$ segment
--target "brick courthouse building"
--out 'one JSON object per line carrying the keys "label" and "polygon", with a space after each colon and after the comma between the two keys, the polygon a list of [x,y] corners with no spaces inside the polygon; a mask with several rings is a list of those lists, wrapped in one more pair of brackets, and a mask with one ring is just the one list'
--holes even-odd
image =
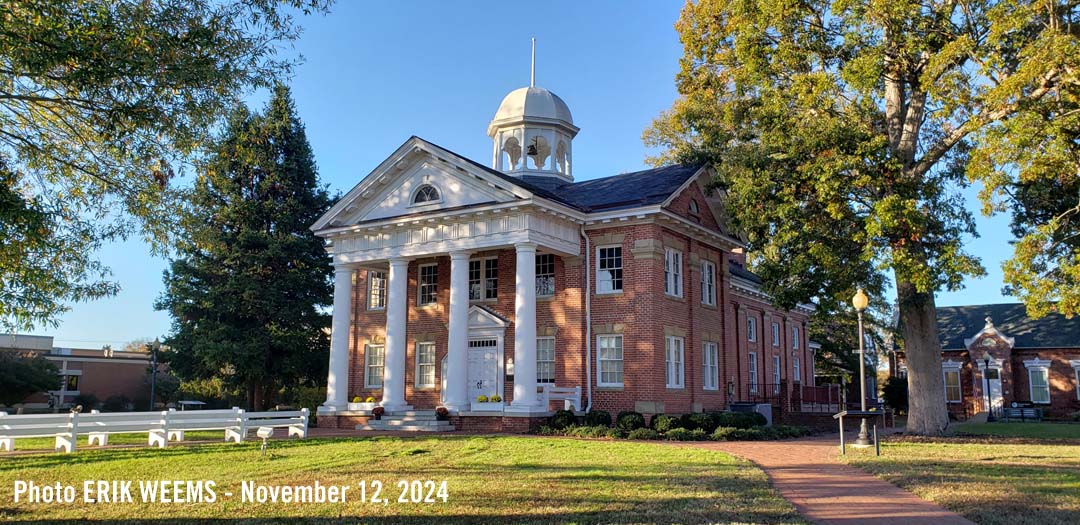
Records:
{"label": "brick courthouse building", "polygon": [[[1037,320],[1029,318],[1022,304],[986,304],[937,308],[938,329],[942,347],[942,369],[948,411],[953,418],[963,419],[987,410],[988,403],[993,406],[997,415],[1003,407],[1019,406],[1041,408],[1045,416],[1054,419],[1063,419],[1080,410],[1080,318],[1069,319],[1059,314],[1051,314]],[[897,352],[890,360],[890,375],[907,376],[903,352]]]}
{"label": "brick courthouse building", "polygon": [[[448,406],[459,429],[525,430],[569,401],[578,410],[635,410],[647,414],[716,410],[751,397],[792,392],[799,385],[813,385],[813,358],[806,335],[808,307],[782,312],[771,306],[755,275],[744,269],[743,244],[727,230],[720,201],[704,191],[712,173],[705,167],[680,165],[575,182],[572,173],[572,140],[578,132],[566,103],[545,88],[525,87],[506,95],[487,131],[494,144],[489,167],[412,136],[327,212],[311,229],[326,240],[336,269],[327,400],[319,414],[343,427],[366,421],[371,405],[349,401],[373,397],[391,414],[410,414]],[[560,401],[544,404],[555,391]]]}

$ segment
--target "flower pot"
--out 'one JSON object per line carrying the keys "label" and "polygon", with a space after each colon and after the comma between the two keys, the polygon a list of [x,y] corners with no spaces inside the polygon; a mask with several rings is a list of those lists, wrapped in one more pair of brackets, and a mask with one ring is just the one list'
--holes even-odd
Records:
{"label": "flower pot", "polygon": [[483,402],[473,401],[471,404],[472,411],[495,411],[502,412],[504,406],[503,402]]}
{"label": "flower pot", "polygon": [[365,402],[361,403],[353,403],[349,402],[348,405],[348,411],[370,411],[374,409],[374,407],[379,404],[374,402],[368,403]]}

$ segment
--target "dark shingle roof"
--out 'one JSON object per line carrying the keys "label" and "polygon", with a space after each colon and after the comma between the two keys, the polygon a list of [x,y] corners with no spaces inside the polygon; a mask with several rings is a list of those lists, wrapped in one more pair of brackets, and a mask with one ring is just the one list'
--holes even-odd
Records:
{"label": "dark shingle roof", "polygon": [[761,278],[738,263],[733,261],[729,261],[729,270],[732,275],[752,282],[759,285],[763,282]]}
{"label": "dark shingle roof", "polygon": [[941,307],[937,308],[937,318],[939,334],[943,350],[958,350],[965,349],[964,340],[973,337],[981,331],[986,323],[985,318],[989,316],[998,330],[1007,336],[1015,338],[1014,348],[1080,348],[1080,316],[1069,319],[1059,314],[1051,314],[1037,320],[1028,318],[1024,304],[996,304]]}

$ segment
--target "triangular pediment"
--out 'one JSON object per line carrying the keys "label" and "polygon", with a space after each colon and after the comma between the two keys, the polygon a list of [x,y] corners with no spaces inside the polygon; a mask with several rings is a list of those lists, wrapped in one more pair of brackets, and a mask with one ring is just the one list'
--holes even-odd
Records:
{"label": "triangular pediment", "polygon": [[504,328],[509,325],[509,321],[490,310],[481,306],[475,305],[470,307],[468,319],[468,327],[472,329],[497,328]]}
{"label": "triangular pediment", "polygon": [[[531,193],[481,166],[418,137],[412,137],[359,183],[312,226],[313,230],[348,226],[380,220],[436,213],[440,210],[459,209],[467,207],[501,203],[531,198]],[[415,198],[419,189],[425,186],[433,187],[439,195],[437,199],[420,202]]]}

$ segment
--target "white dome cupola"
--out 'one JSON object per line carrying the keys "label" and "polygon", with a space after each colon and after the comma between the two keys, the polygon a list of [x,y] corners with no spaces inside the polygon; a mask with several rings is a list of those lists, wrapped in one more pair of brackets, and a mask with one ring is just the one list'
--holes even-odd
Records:
{"label": "white dome cupola", "polygon": [[553,177],[572,182],[572,140],[580,130],[574,124],[569,108],[562,99],[547,89],[535,86],[535,42],[534,38],[532,72],[530,86],[517,89],[509,93],[503,100],[489,126],[487,133],[493,140],[493,168],[513,176],[538,176]]}

